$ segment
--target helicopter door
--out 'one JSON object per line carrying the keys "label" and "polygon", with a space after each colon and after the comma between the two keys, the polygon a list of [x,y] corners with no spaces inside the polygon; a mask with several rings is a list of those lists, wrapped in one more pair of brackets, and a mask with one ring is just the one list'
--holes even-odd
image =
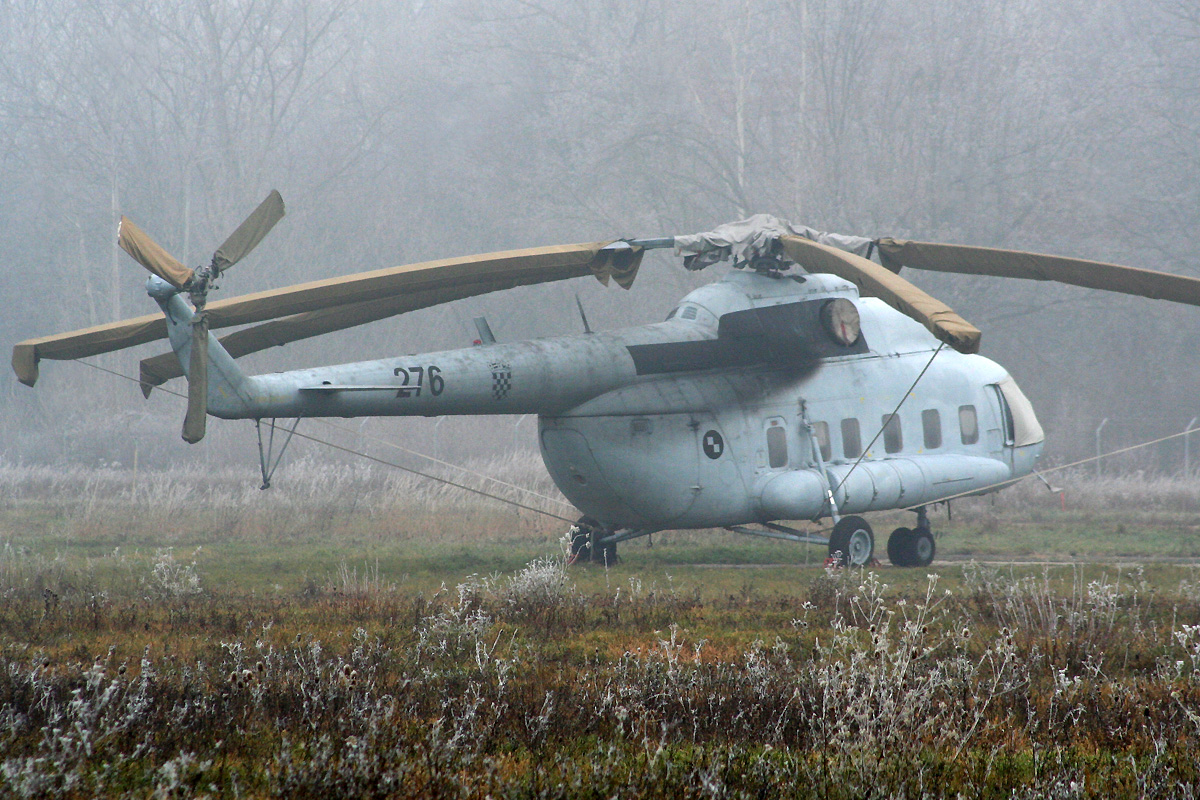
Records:
{"label": "helicopter door", "polygon": [[688,512],[701,490],[699,482],[700,440],[708,430],[693,414],[658,414],[653,416],[576,418],[571,423],[585,435],[600,472],[622,502],[648,523],[657,526],[668,526]]}
{"label": "helicopter door", "polygon": [[744,518],[750,513],[748,492],[739,467],[739,461],[734,442],[729,441],[713,413],[696,413],[693,420],[700,423],[697,429],[698,439],[699,464],[697,484],[699,491],[694,504],[687,514],[687,519],[695,523],[712,524],[712,520],[727,520],[732,523]]}

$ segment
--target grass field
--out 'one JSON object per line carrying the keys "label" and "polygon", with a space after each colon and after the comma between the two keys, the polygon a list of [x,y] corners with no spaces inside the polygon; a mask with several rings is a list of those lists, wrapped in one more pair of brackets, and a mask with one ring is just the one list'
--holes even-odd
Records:
{"label": "grass field", "polygon": [[[826,571],[821,550],[715,532],[671,533],[624,545],[616,567],[566,567],[561,556],[562,521],[369,470],[298,464],[267,493],[247,475],[0,468],[0,796],[35,797],[543,797],[677,796],[968,797],[1195,797],[1200,791],[1200,566],[1200,489],[1183,480],[1064,478],[1064,497],[1027,485],[935,515],[940,554],[955,559],[926,570]],[[479,467],[537,491],[539,498],[492,486],[550,512],[569,517],[533,460],[513,459]],[[874,515],[880,539],[905,516]],[[1062,563],[998,565],[1016,559]]]}

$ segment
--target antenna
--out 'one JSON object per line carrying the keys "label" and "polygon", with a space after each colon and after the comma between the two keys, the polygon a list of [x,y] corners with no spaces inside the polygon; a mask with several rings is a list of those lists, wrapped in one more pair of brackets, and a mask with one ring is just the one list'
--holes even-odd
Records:
{"label": "antenna", "polygon": [[585,333],[590,334],[594,332],[591,330],[578,293],[575,296],[577,306],[581,317]]}
{"label": "antenna", "polygon": [[479,340],[481,344],[492,344],[496,343],[495,337],[485,317],[478,317],[473,320],[479,335]]}

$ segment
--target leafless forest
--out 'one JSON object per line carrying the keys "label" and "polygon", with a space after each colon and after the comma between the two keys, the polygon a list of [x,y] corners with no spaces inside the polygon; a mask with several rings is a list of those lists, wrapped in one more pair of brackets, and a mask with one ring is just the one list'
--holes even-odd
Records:
{"label": "leafless forest", "polygon": [[[1197,275],[1200,264],[1192,239],[1200,219],[1200,7],[1190,0],[588,0],[183,0],[2,0],[0,14],[0,336],[2,343],[151,312],[141,269],[115,248],[115,220],[126,213],[187,264],[199,264],[271,187],[281,189],[290,215],[253,256],[224,279],[222,296],[423,259],[539,244],[695,232],[754,212],[768,212],[822,229],[1055,252]],[[1194,339],[1200,334],[1200,310],[1064,287],[916,273],[910,276],[984,330],[984,353],[1008,367],[1030,395],[1051,438],[1049,457],[1060,462],[1091,454],[1102,419],[1105,450],[1183,430],[1200,410]],[[247,423],[215,425],[205,444],[190,448],[177,439],[183,402],[161,392],[144,402],[134,384],[82,365],[48,363],[36,391],[19,385],[7,369],[0,378],[0,459],[30,463],[199,463],[255,457]],[[473,338],[470,317],[485,313],[503,340],[578,331],[573,295],[578,291],[596,328],[660,320],[678,296],[712,276],[686,274],[670,256],[658,253],[629,293],[586,280],[471,300],[248,358],[254,372],[457,346]],[[365,422],[358,434],[387,436],[451,458],[533,446],[533,420]],[[1176,472],[1183,466],[1183,444],[1176,440],[1112,464],[1112,469]],[[92,361],[132,376],[150,348]]]}

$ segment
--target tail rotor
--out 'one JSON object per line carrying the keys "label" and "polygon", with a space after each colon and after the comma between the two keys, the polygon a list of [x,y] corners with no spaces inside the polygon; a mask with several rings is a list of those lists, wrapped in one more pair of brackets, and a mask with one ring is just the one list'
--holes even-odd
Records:
{"label": "tail rotor", "polygon": [[215,252],[209,265],[193,270],[184,266],[124,216],[121,220],[118,235],[118,245],[146,269],[181,291],[187,291],[196,311],[192,324],[192,339],[188,373],[188,405],[181,438],[190,443],[201,441],[206,430],[208,383],[208,319],[205,309],[209,289],[215,289],[218,278],[252,251],[285,214],[284,202],[278,191],[272,190],[265,200],[249,215]]}

